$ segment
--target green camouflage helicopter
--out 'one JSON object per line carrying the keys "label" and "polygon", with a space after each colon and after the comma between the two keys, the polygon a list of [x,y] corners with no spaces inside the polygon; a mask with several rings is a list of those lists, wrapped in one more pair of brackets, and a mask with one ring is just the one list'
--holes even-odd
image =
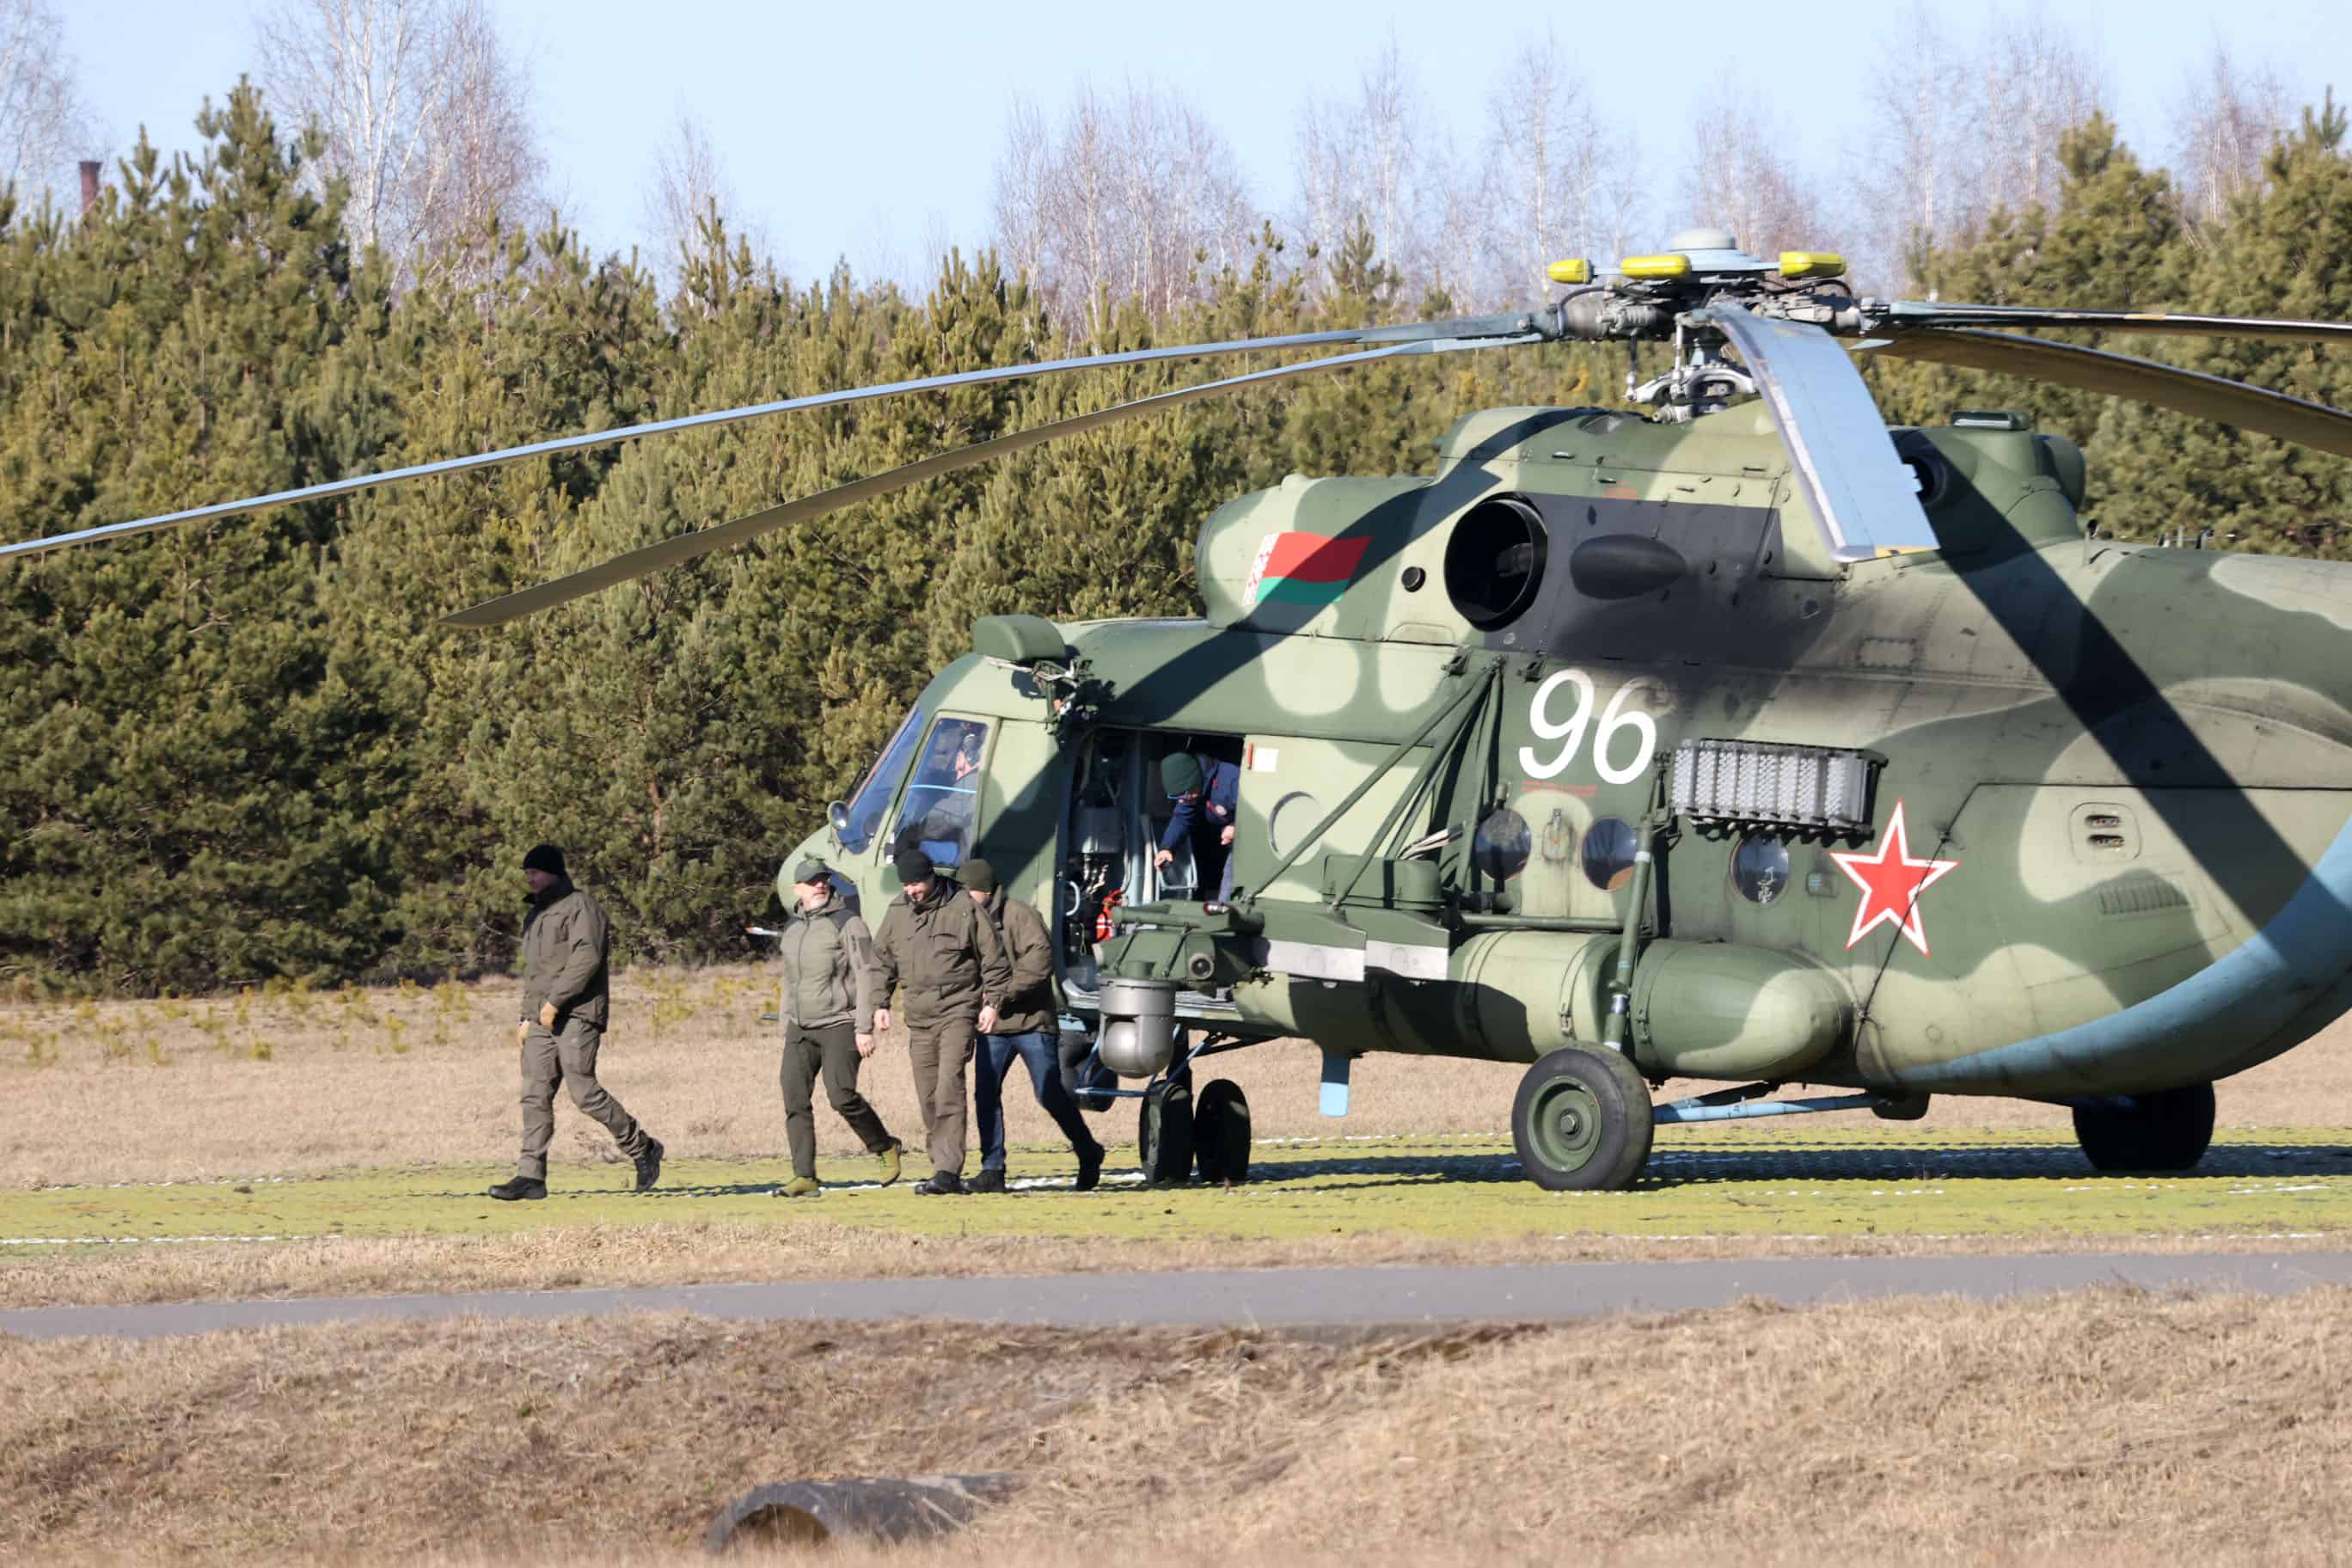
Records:
{"label": "green camouflage helicopter", "polygon": [[[1191,1093],[1199,1058],[1281,1037],[1322,1048],[1326,1111],[1343,1114],[1352,1058],[1386,1050],[1529,1063],[1512,1112],[1524,1172],[1547,1189],[1623,1187],[1644,1168],[1655,1124],[1848,1108],[1907,1119],[1939,1092],[2066,1103],[2098,1168],[2188,1169],[2210,1142],[2216,1081],[2301,1043],[2352,1004],[2352,566],[2100,541],[2078,519],[2086,470],[2079,447],[2010,412],[1959,412],[1942,428],[1888,428],[1852,363],[1856,351],[1992,370],[2150,403],[2352,457],[2352,415],[2211,376],[2018,333],[2032,328],[2352,341],[2352,326],[2255,319],[1879,301],[1852,292],[1833,255],[1753,257],[1706,229],[1599,277],[1581,260],[1552,268],[1566,292],[1542,310],[1088,356],[840,391],[467,457],[7,546],[13,555],[600,444],[884,395],[1126,364],[1303,348],[1345,351],[1184,388],[981,443],[656,544],[449,617],[486,627],[1008,452],[1193,401],[1387,358],[1577,342],[1671,342],[1672,369],[1628,395],[1649,411],[1517,407],[1465,416],[1423,477],[1291,479],[1223,506],[1200,528],[1201,618],[1061,624],[1021,615],[979,621],[971,652],[931,679],[877,762],[808,845],[866,898],[892,891],[891,853],[912,843],[953,867],[978,847],[1060,932],[1068,1065],[1096,1093],[1139,1097],[1146,1175],[1239,1179],[1249,1162],[1248,1107],[1229,1079]],[[1162,859],[1179,753],[1227,781],[1233,843]],[[1654,1107],[1650,1086],[1676,1077],[1730,1087]],[[1766,1099],[1790,1083],[1849,1090],[1812,1099]]]}

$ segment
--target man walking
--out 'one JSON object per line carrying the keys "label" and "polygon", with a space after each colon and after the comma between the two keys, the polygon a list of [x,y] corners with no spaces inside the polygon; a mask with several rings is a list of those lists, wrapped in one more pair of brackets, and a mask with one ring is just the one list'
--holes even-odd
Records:
{"label": "man walking", "polygon": [[596,1060],[609,1014],[608,973],[609,921],[600,906],[569,879],[561,848],[543,843],[530,850],[522,861],[532,907],[525,921],[522,942],[525,979],[518,1033],[521,1069],[522,1147],[516,1177],[488,1189],[490,1196],[506,1201],[545,1198],[546,1152],[552,1136],[554,1095],[558,1084],[566,1086],[576,1107],[610,1131],[623,1154],[633,1160],[637,1191],[652,1188],[659,1175],[665,1151],[595,1079]]}
{"label": "man walking", "polygon": [[1069,1141],[1078,1163],[1076,1190],[1089,1191],[1098,1186],[1105,1153],[1064,1084],[1058,1065],[1057,1006],[1052,944],[1045,921],[1035,907],[1007,895],[989,861],[974,858],[960,868],[963,889],[997,930],[1011,968],[1011,981],[992,1029],[982,1036],[977,1054],[975,1100],[982,1165],[969,1189],[978,1194],[1004,1191],[1007,1163],[1002,1086],[1016,1057],[1027,1067],[1036,1100]]}
{"label": "man walking", "polygon": [[887,1004],[903,977],[914,1082],[934,1173],[914,1189],[923,1194],[961,1194],[966,1128],[966,1068],[974,1052],[976,1036],[996,1027],[998,1002],[1008,993],[1012,973],[993,926],[952,879],[940,875],[923,850],[908,846],[893,858],[903,889],[887,910],[874,942],[877,976],[876,1031],[887,1030],[892,1018]]}
{"label": "man walking", "polygon": [[813,1087],[821,1071],[828,1101],[881,1164],[884,1186],[899,1179],[903,1150],[857,1089],[858,1068],[875,1051],[876,972],[872,942],[866,925],[838,894],[827,867],[814,858],[802,860],[792,872],[792,898],[795,904],[778,942],[782,969],[779,1012],[785,1030],[780,1079],[793,1177],[776,1194],[792,1198],[816,1194]]}

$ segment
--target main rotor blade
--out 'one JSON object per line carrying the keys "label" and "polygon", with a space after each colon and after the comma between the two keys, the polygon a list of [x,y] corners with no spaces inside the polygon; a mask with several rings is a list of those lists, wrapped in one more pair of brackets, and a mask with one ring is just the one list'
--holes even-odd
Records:
{"label": "main rotor blade", "polygon": [[1336,330],[1139,350],[980,369],[798,397],[531,443],[509,448],[363,475],[0,546],[0,558],[43,553],[58,549],[278,506],[323,500],[377,486],[476,470],[624,441],[894,395],[983,384],[1075,372],[1250,353],[1364,343],[1406,343],[1459,340],[1529,341],[1530,318],[1522,312],[1385,327]]}
{"label": "main rotor blade", "polygon": [[1919,502],[1914,479],[1896,453],[1882,416],[1844,347],[1817,326],[1755,315],[1736,303],[1717,301],[1698,314],[1720,330],[1747,363],[1779,430],[1809,503],[1830,536],[1835,559],[1850,562],[1940,546]]}
{"label": "main rotor blade", "polygon": [[2114,333],[2244,338],[2352,343],[2352,323],[2163,312],[2098,310],[1899,301],[1889,306],[1882,325],[1907,331],[1915,328],[1992,328],[2014,331],[2093,329]]}
{"label": "main rotor blade", "polygon": [[2024,377],[2074,389],[2134,399],[2352,458],[2352,415],[2330,406],[2203,373],[2088,347],[1991,332],[1961,330],[1906,334],[1886,342],[1864,345],[1864,351]]}
{"label": "main rotor blade", "polygon": [[573,574],[468,607],[443,618],[446,625],[471,627],[494,626],[743,542],[791,525],[1059,438],[1293,375],[1347,368],[1391,357],[1536,342],[1529,336],[1414,342],[1338,355],[1178,389],[982,441],[689,533],[660,541]]}

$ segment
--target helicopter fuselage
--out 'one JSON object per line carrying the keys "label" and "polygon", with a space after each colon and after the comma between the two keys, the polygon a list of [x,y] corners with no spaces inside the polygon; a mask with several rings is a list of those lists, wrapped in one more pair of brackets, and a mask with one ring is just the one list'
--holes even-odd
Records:
{"label": "helicopter fuselage", "polygon": [[[868,783],[861,831],[816,843],[870,900],[887,896],[891,848],[923,841],[948,863],[983,848],[1011,888],[1055,919],[1073,1014],[1087,1020],[1104,975],[1165,973],[1187,1023],[1238,1037],[1303,1037],[1339,1055],[1386,1050],[1530,1061],[1559,1045],[1600,1044],[1621,944],[1636,941],[1624,1045],[1643,1074],[2060,1099],[2141,1092],[2224,1077],[2298,1043],[2352,1005],[2351,567],[2087,538],[2078,452],[2002,415],[1895,435],[1943,548],[1848,564],[1832,560],[1768,426],[1749,408],[1672,426],[1594,410],[1507,409],[1464,420],[1427,479],[1290,480],[1223,507],[1201,531],[1202,619],[1059,626],[1063,658],[1027,670],[974,655],[940,673],[920,699],[904,743]],[[1180,859],[1164,872],[1152,857],[1169,810],[1155,763],[1180,747],[1228,761],[1241,774],[1230,908]],[[976,747],[982,764],[963,802],[944,769]],[[1842,808],[1790,803],[1824,778],[1845,781]]]}

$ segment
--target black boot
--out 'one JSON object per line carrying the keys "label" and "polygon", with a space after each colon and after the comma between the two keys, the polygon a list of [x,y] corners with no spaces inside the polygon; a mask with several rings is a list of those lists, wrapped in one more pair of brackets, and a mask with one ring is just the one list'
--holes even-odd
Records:
{"label": "black boot", "polygon": [[488,1195],[501,1201],[531,1200],[544,1199],[548,1194],[544,1179],[518,1175],[506,1182],[494,1185],[488,1190]]}
{"label": "black boot", "polygon": [[975,1194],[1002,1194],[1006,1189],[1006,1174],[1004,1169],[985,1167],[969,1183],[965,1184],[965,1192]]}
{"label": "black boot", "polygon": [[1073,1190],[1083,1192],[1096,1190],[1098,1186],[1107,1152],[1102,1144],[1097,1143],[1090,1148],[1077,1151],[1078,1169]]}
{"label": "black boot", "polygon": [[665,1151],[664,1144],[648,1135],[643,1148],[634,1158],[636,1191],[642,1192],[653,1187],[659,1179]]}
{"label": "black boot", "polygon": [[940,1171],[917,1184],[913,1190],[919,1194],[929,1195],[947,1194],[961,1195],[967,1190],[960,1176],[953,1173]]}

